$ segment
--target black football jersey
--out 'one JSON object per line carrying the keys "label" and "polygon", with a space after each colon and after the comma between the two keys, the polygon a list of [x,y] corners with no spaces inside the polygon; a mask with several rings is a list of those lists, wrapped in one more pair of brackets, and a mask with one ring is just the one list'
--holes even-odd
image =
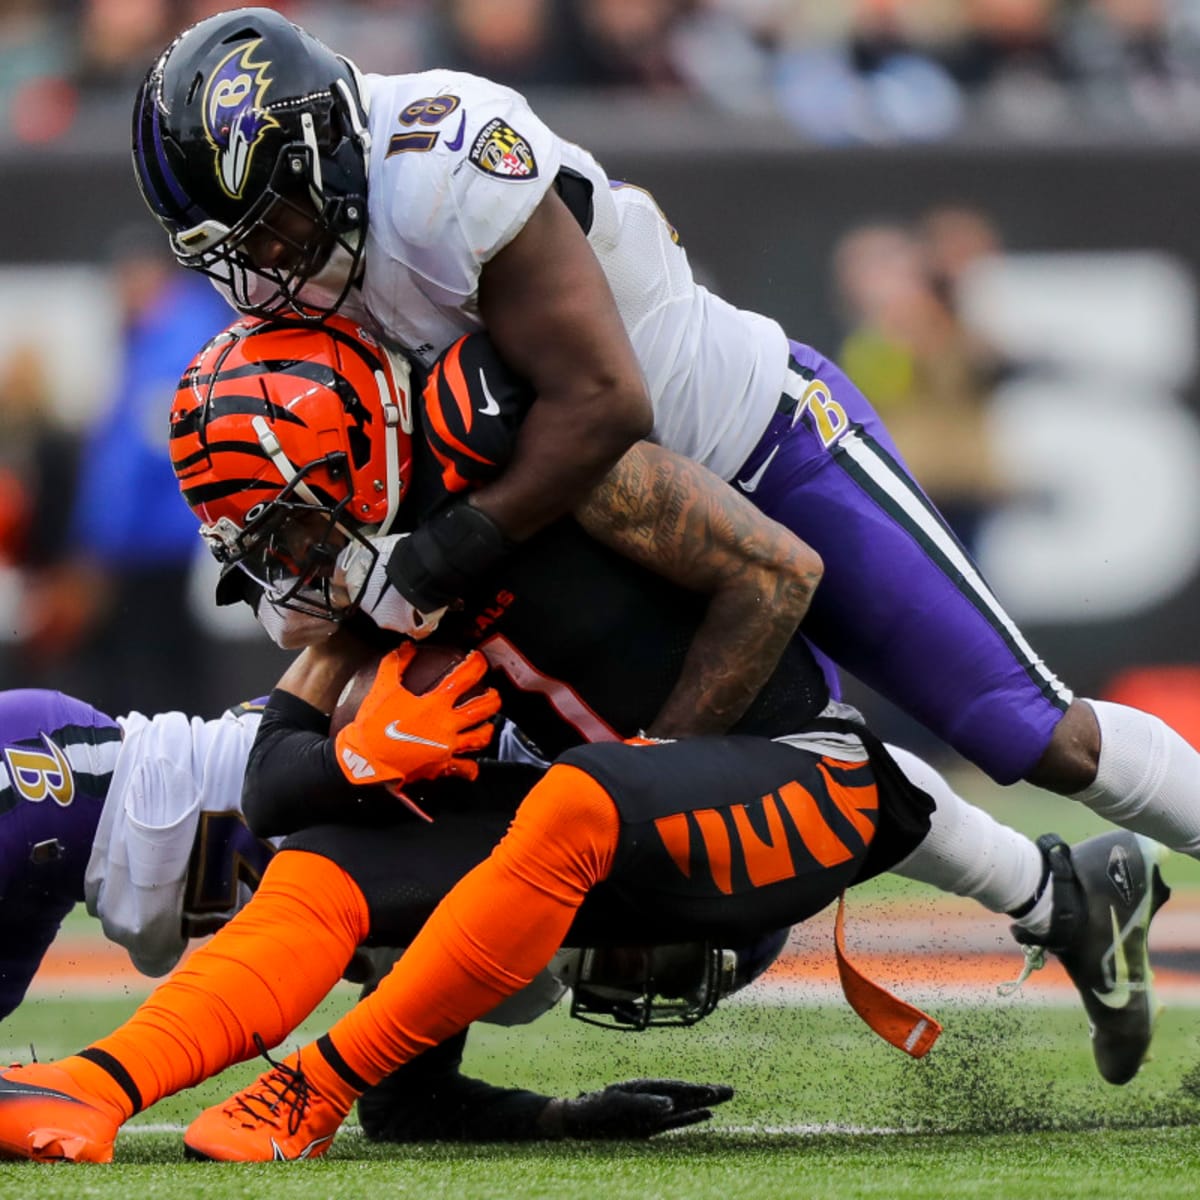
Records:
{"label": "black football jersey", "polygon": [[[679,587],[596,542],[572,519],[566,517],[526,542],[487,572],[458,607],[443,618],[434,640],[480,647],[494,668],[490,681],[501,691],[505,711],[549,758],[579,743],[633,737],[654,719],[677,681],[686,654],[707,607],[707,597]],[[509,459],[520,422],[533,399],[531,389],[502,363],[485,335],[477,333],[455,344],[431,371],[419,406],[409,513],[423,518],[496,474]],[[770,736],[792,733],[812,719],[828,702],[827,682],[805,639],[796,636],[773,675],[735,731]]]}

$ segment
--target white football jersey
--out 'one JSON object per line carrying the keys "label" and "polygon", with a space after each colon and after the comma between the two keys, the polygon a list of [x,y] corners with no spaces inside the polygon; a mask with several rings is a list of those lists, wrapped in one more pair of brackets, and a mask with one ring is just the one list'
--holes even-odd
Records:
{"label": "white football jersey", "polygon": [[208,721],[174,712],[148,717],[136,712],[120,718],[123,740],[85,874],[85,897],[88,911],[100,919],[106,936],[126,948],[139,971],[154,976],[165,974],[177,963],[187,943],[186,918],[204,919],[215,926],[245,904],[271,849],[252,835],[241,817],[242,782],[249,753],[261,719],[261,711],[238,709]]}
{"label": "white football jersey", "polygon": [[776,409],[787,371],[786,335],[774,320],[735,308],[697,284],[674,232],[648,192],[610,180],[591,154],[549,131],[517,92],[481,78],[445,69],[408,75],[363,77],[371,140],[368,177],[369,217],[362,290],[342,311],[429,364],[463,333],[479,330],[478,287],[481,267],[516,236],[564,167],[591,181],[594,214],[588,238],[605,272],[644,373],[655,411],[654,439],[729,479],[748,457]]}

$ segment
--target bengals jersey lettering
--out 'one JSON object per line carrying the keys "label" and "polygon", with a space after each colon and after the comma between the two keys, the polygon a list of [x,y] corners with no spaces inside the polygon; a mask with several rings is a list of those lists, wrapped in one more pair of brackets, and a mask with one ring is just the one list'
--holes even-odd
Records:
{"label": "bengals jersey lettering", "polygon": [[[668,698],[707,606],[707,598],[677,586],[595,541],[572,519],[566,517],[523,544],[484,575],[440,625],[438,638],[480,647],[495,670],[491,678],[502,694],[504,711],[550,759],[580,742],[622,740],[648,726]],[[474,335],[455,345],[429,377],[417,410],[423,437],[415,438],[411,507],[401,515],[404,525],[427,516],[503,466],[532,393],[501,361],[484,335]],[[823,709],[828,699],[826,681],[805,640],[797,635],[735,731],[773,736],[801,728]],[[621,672],[611,670],[611,656],[621,657]]]}
{"label": "bengals jersey lettering", "polygon": [[697,284],[679,238],[648,192],[610,179],[591,155],[548,129],[516,91],[475,76],[441,69],[398,76],[367,75],[364,84],[371,140],[368,168],[369,217],[361,292],[350,297],[341,310],[428,367],[462,334],[479,330],[478,289],[481,268],[515,237],[552,186],[572,195],[571,209],[582,224],[607,278],[646,379],[655,412],[654,439],[729,479],[761,438],[782,394],[789,356],[784,332],[774,320],[735,308]]}

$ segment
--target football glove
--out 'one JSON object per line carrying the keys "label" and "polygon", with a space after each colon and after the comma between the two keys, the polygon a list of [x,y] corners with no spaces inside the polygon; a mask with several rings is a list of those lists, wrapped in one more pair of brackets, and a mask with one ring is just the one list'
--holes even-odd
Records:
{"label": "football glove", "polygon": [[264,591],[255,605],[255,615],[259,623],[275,644],[284,650],[296,650],[321,642],[337,631],[337,624],[325,618],[291,609],[275,606]]}
{"label": "football glove", "polygon": [[547,1135],[583,1139],[641,1139],[708,1120],[712,1115],[712,1108],[729,1100],[735,1092],[727,1085],[696,1084],[672,1079],[638,1079],[610,1085],[600,1090],[582,1094],[576,1098],[551,1100],[538,1121]]}
{"label": "football glove", "polygon": [[403,674],[417,651],[411,641],[388,653],[381,661],[374,681],[354,719],[336,735],[336,756],[344,775],[354,784],[401,784],[448,775],[474,780],[478,775],[478,763],[461,755],[485,749],[495,729],[490,722],[500,708],[499,694],[491,687],[474,696],[466,695],[481,681],[489,667],[482,653],[474,650],[425,693],[410,692],[403,684]]}
{"label": "football glove", "polygon": [[404,533],[367,539],[370,545],[352,539],[338,554],[333,583],[343,585],[351,598],[357,597],[360,608],[379,626],[419,640],[432,634],[446,611],[444,607],[430,613],[421,613],[394,587],[388,578],[386,570],[388,560],[397,543],[409,534]]}

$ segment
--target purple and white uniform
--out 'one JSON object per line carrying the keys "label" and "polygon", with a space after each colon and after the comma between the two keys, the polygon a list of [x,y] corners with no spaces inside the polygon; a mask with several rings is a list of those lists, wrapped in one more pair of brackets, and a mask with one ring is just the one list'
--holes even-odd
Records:
{"label": "purple and white uniform", "polygon": [[68,912],[84,897],[84,874],[121,746],[121,731],[115,720],[84,703],[53,691],[16,690],[0,693],[0,744],[4,760],[0,785],[0,1019],[17,1008],[41,960]]}
{"label": "purple and white uniform", "polygon": [[809,638],[842,667],[910,713],[1001,784],[1020,780],[1039,760],[1073,696],[1034,652],[935,508],[910,475],[877,413],[838,367],[811,348],[792,341],[788,372],[778,409],[761,440],[731,481],[765,513],[791,529],[822,554],[826,570],[804,628]]}
{"label": "purple and white uniform", "polygon": [[369,108],[369,221],[361,292],[352,295],[343,310],[428,363],[461,334],[479,329],[478,286],[482,267],[516,235],[561,174],[585,181],[589,204],[574,209],[603,268],[644,374],[655,412],[654,440],[705,465],[816,548],[827,570],[804,630],[820,650],[915,717],[1001,783],[1020,779],[1038,761],[1071,697],[1033,652],[906,469],[872,407],[837,368],[811,349],[789,341],[776,321],[732,306],[697,283],[677,235],[647,192],[610,181],[592,155],[548,129],[516,92],[473,76],[437,69],[413,75],[365,77],[362,90]]}
{"label": "purple and white uniform", "polygon": [[136,713],[114,719],[83,702],[51,690],[0,691],[0,744],[5,762],[0,777],[0,1019],[16,1009],[68,911],[80,900],[100,919],[106,935],[126,948],[139,971],[163,975],[179,960],[189,937],[213,931],[247,901],[274,848],[251,834],[241,815],[241,786],[249,751],[261,718],[261,702],[240,706],[209,722],[172,712],[149,717]]}

